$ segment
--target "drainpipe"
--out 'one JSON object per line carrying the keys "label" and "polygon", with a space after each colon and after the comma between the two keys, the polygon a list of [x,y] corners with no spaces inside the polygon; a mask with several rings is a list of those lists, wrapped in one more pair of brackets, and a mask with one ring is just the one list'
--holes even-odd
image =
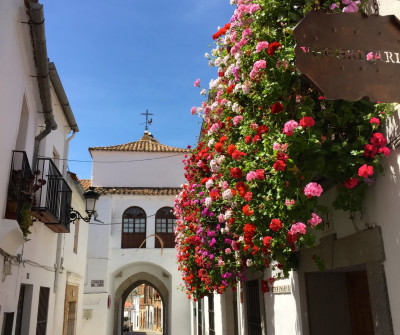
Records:
{"label": "drainpipe", "polygon": [[73,131],[71,135],[66,139],[64,153],[63,170],[63,176],[65,180],[67,177],[67,165],[69,154],[69,147],[70,141],[74,138],[76,134],[76,130],[71,130]]}
{"label": "drainpipe", "polygon": [[37,165],[37,160],[39,151],[40,143],[51,131],[57,129],[57,125],[53,113],[50,88],[50,83],[48,62],[44,21],[43,4],[29,2],[29,8],[30,18],[35,58],[35,63],[37,70],[37,78],[38,80],[40,97],[42,105],[43,113],[45,120],[45,129],[35,137],[32,165],[34,169]]}

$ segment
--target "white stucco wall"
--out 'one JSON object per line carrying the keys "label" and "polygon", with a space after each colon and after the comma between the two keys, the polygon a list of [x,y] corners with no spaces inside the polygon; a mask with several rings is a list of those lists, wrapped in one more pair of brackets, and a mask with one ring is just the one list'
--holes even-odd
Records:
{"label": "white stucco wall", "polygon": [[[20,254],[25,263],[11,266],[12,274],[4,277],[0,284],[0,325],[3,324],[4,312],[14,312],[14,326],[16,317],[19,293],[21,284],[32,285],[32,300],[26,302],[30,307],[30,317],[23,326],[23,334],[35,334],[40,287],[48,287],[50,291],[47,328],[48,333],[61,334],[63,323],[63,312],[66,280],[69,273],[75,273],[83,281],[86,259],[72,253],[73,234],[62,239],[63,247],[64,269],[60,275],[56,292],[54,291],[55,277],[54,264],[56,263],[57,235],[42,223],[38,221],[33,224],[28,241],[24,241],[22,233],[16,220],[9,220],[4,218],[12,153],[16,148],[22,108],[26,114],[27,125],[17,149],[26,151],[31,168],[35,136],[44,129],[44,123],[37,79],[33,77],[36,73],[29,25],[22,23],[29,21],[23,0],[5,0],[0,2],[0,72],[0,133],[2,137],[0,151],[1,158],[0,165],[0,248],[12,255]],[[52,157],[54,147],[61,158],[65,157],[65,140],[70,128],[53,89],[52,92],[53,110],[58,129],[54,131],[41,143],[40,156]],[[80,253],[86,254],[87,229],[82,224],[81,231]],[[74,194],[73,199],[74,207],[82,209],[82,200],[77,199]],[[0,272],[3,272],[4,259],[0,255]],[[78,312],[82,309],[78,305]]]}
{"label": "white stucco wall", "polygon": [[[155,232],[155,212],[164,206],[173,207],[174,196],[106,195],[99,198],[97,207],[100,219],[104,224],[90,226],[90,232],[88,254],[88,260],[85,293],[85,308],[93,310],[93,319],[83,321],[85,334],[112,334],[114,325],[114,311],[115,295],[121,286],[126,284],[131,278],[139,273],[146,273],[159,279],[168,290],[169,300],[169,335],[186,335],[190,327],[189,302],[182,290],[177,290],[180,282],[180,274],[177,269],[175,248],[158,249],[154,248],[154,237],[149,238],[146,242],[146,248],[129,248],[121,249],[121,242],[122,216],[124,211],[131,206],[140,206],[146,213],[147,217],[146,237]],[[102,297],[110,295],[113,307],[111,310],[101,303]],[[91,280],[104,280],[104,288],[90,287]]]}
{"label": "white stucco wall", "polygon": [[92,151],[93,162],[92,171],[92,186],[117,187],[180,187],[184,182],[184,171],[182,162],[184,154],[156,152],[120,152],[98,151]]}

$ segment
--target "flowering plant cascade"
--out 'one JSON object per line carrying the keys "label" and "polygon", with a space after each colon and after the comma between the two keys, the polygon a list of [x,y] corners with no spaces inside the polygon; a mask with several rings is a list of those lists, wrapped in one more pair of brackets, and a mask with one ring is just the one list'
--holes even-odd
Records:
{"label": "flowering plant cascade", "polygon": [[[376,172],[382,170],[380,163],[381,157],[389,155],[385,137],[377,130],[389,110],[389,106],[382,104],[375,105],[365,99],[356,102],[342,101],[327,101],[295,70],[293,28],[314,5],[314,1],[304,0],[281,1],[269,0],[230,0],[237,6],[230,21],[214,35],[216,47],[208,57],[210,65],[218,67],[218,78],[211,81],[207,100],[199,107],[192,108],[192,114],[199,114],[204,120],[201,139],[184,162],[187,182],[175,201],[175,213],[177,217],[176,239],[177,257],[188,297],[198,298],[215,291],[221,293],[228,287],[236,287],[238,280],[243,280],[245,271],[250,268],[261,271],[272,264],[282,270],[283,277],[296,265],[295,252],[302,247],[312,246],[315,240],[313,230],[321,223],[324,210],[317,202],[327,184],[337,184],[338,194],[332,206],[348,211],[359,210],[369,182]],[[328,1],[323,5],[326,10],[347,12],[363,6],[358,2],[343,0],[343,3]],[[267,291],[273,279],[263,282],[263,290]],[[195,86],[200,87],[200,82],[196,81]]]}

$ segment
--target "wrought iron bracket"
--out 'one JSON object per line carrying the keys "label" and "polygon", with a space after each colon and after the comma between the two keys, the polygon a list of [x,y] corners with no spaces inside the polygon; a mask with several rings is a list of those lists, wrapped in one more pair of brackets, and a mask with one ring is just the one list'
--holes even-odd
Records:
{"label": "wrought iron bracket", "polygon": [[71,223],[75,224],[75,222],[77,219],[82,220],[86,222],[90,222],[91,218],[91,215],[87,216],[86,218],[84,217],[77,211],[72,208],[71,209],[69,213],[69,223]]}

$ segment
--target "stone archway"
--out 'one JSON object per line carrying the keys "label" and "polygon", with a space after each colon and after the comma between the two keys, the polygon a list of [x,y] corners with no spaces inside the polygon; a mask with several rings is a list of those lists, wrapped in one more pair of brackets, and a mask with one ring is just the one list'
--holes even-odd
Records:
{"label": "stone archway", "polygon": [[127,278],[118,288],[115,293],[114,298],[114,328],[113,334],[118,334],[118,328],[122,323],[122,318],[118,321],[118,315],[122,316],[124,313],[118,313],[120,308],[124,308],[118,303],[122,300],[124,302],[128,295],[133,289],[142,284],[147,284],[152,286],[157,291],[161,298],[163,306],[163,335],[169,335],[169,303],[170,297],[169,290],[161,280],[155,276],[149,273],[145,272],[139,272]]}

